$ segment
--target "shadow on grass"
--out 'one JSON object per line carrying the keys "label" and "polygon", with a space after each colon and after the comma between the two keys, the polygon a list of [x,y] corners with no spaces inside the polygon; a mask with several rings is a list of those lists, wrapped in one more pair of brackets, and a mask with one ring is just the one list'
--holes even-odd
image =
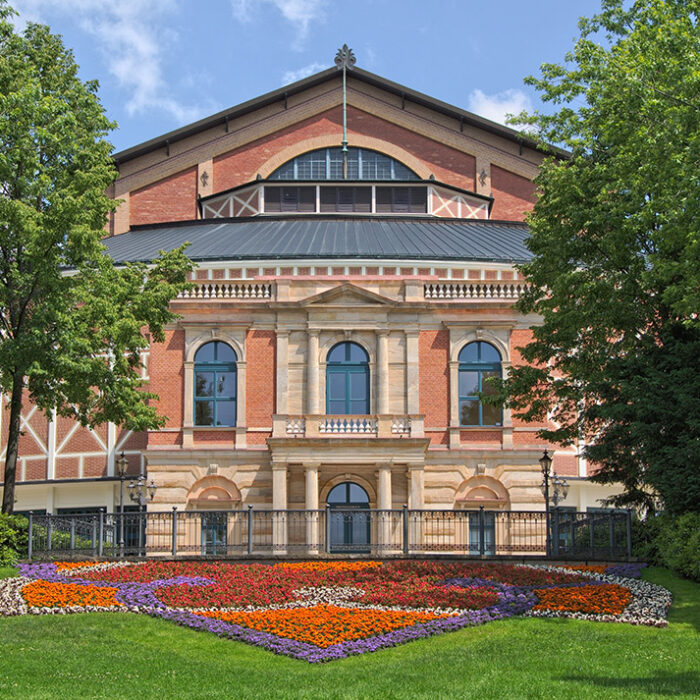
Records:
{"label": "shadow on grass", "polygon": [[669,624],[686,624],[692,626],[696,632],[700,632],[700,584],[680,577],[667,570],[657,567],[650,567],[644,574],[645,579],[661,585],[673,591],[673,602],[668,617]]}
{"label": "shadow on grass", "polygon": [[632,678],[620,677],[597,677],[588,675],[566,676],[560,676],[558,680],[581,683],[591,686],[598,686],[613,689],[620,689],[628,691],[634,695],[645,695],[650,694],[666,696],[676,696],[685,695],[696,696],[700,687],[700,673],[692,671],[678,672],[674,673],[661,670],[657,670],[655,674],[647,677],[636,677]]}

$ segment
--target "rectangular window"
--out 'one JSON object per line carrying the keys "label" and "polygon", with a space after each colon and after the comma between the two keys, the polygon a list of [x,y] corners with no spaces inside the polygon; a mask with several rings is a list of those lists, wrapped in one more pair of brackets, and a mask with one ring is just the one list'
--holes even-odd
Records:
{"label": "rectangular window", "polygon": [[314,212],[316,207],[316,202],[315,187],[310,186],[308,187],[265,187],[264,195],[265,197],[265,213],[291,212]]}
{"label": "rectangular window", "polygon": [[427,213],[427,196],[425,187],[376,187],[376,211],[379,213]]}
{"label": "rectangular window", "polygon": [[320,187],[320,208],[321,212],[371,212],[371,187]]}

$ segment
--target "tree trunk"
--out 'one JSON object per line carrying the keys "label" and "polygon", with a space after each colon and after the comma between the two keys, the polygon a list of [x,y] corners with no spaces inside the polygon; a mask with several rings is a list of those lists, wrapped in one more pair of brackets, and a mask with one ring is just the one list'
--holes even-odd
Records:
{"label": "tree trunk", "polygon": [[18,452],[18,444],[20,433],[20,421],[22,408],[23,378],[20,372],[14,374],[10,406],[10,413],[5,466],[2,511],[3,513],[12,514],[14,510],[16,471],[16,467]]}

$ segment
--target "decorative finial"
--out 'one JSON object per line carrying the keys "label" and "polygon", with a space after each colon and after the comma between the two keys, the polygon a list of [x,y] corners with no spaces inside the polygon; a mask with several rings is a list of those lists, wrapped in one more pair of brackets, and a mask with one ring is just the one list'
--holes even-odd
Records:
{"label": "decorative finial", "polygon": [[356,62],[356,58],[352,50],[348,46],[346,43],[337,52],[334,60],[338,69],[346,68],[348,69],[352,69]]}

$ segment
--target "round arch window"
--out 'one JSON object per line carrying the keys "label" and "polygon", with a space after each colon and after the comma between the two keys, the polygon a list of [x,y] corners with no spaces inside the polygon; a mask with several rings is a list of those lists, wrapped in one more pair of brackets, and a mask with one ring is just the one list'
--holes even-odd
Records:
{"label": "round arch window", "polygon": [[369,356],[363,347],[353,342],[343,342],[336,345],[329,351],[326,361],[326,412],[331,415],[366,415],[370,413],[369,370]]}
{"label": "round arch window", "polygon": [[480,395],[494,394],[494,390],[484,381],[491,377],[501,377],[501,355],[495,347],[487,342],[478,341],[470,343],[463,347],[459,354],[459,417],[461,426],[502,426],[502,410],[500,406],[490,405],[481,401]]}
{"label": "round arch window", "polygon": [[237,355],[229,345],[220,341],[213,341],[203,345],[197,350],[194,360],[194,425],[199,426],[235,426],[237,410]]}

